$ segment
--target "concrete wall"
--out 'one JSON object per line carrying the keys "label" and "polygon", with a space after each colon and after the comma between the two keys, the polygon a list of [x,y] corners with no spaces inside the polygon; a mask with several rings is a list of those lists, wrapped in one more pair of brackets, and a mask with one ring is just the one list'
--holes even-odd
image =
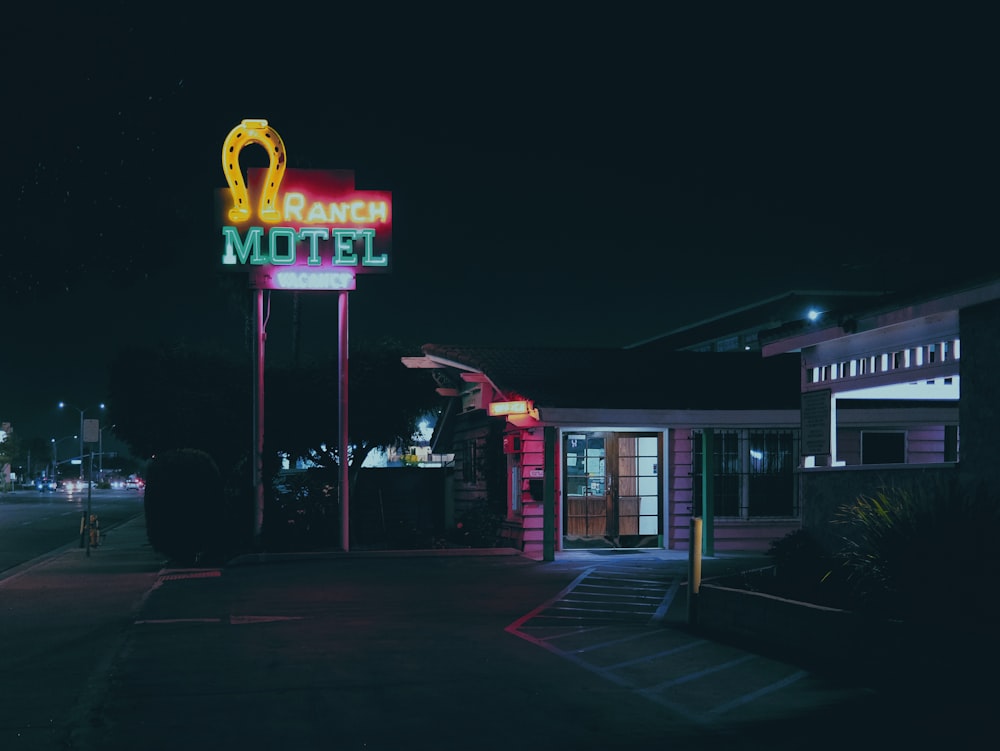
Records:
{"label": "concrete wall", "polygon": [[853,612],[793,601],[767,594],[736,589],[705,583],[700,588],[697,598],[695,629],[710,636],[767,652],[773,652],[803,665],[820,664],[842,667],[868,664],[890,658],[890,647],[898,642],[903,630],[900,623],[871,620]]}
{"label": "concrete wall", "polygon": [[873,495],[883,490],[893,488],[910,492],[930,489],[955,477],[956,465],[933,464],[929,465],[878,465],[843,468],[819,468],[803,470],[797,474],[800,487],[802,526],[810,531],[825,548],[831,552],[840,549],[842,533],[835,522],[839,508],[863,495]]}
{"label": "concrete wall", "polygon": [[997,333],[1000,329],[1000,302],[994,302],[960,310],[961,350],[961,397],[959,407],[960,433],[960,481],[968,487],[975,488],[981,485],[991,488],[1000,488],[1000,430],[1000,377],[1000,349],[997,345]]}

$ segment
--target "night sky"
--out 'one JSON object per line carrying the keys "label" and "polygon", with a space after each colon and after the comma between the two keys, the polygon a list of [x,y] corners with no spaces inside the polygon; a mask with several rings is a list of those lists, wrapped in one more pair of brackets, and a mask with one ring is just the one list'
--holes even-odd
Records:
{"label": "night sky", "polygon": [[[59,13],[18,9],[1,31],[6,148],[0,313],[6,335],[0,362],[0,418],[27,436],[72,434],[78,418],[53,409],[60,398],[85,407],[106,399],[106,364],[122,344],[178,342],[241,348],[243,323],[217,283],[220,241],[213,214],[213,192],[226,186],[219,157],[225,135],[245,117],[265,118],[283,136],[291,168],[354,169],[358,186],[393,192],[393,272],[362,277],[350,299],[351,337],[392,336],[418,344],[624,345],[790,289],[895,289],[951,275],[997,271],[996,49],[985,16],[874,13],[851,16],[723,9],[683,16],[620,4],[593,15],[518,10],[507,5],[433,15],[425,7],[408,17],[382,6],[373,17],[290,8],[266,16],[172,9],[160,18],[117,2]],[[336,295],[310,292],[302,297],[303,350],[321,356],[336,351]],[[286,356],[290,337],[290,293],[272,294],[268,356]]]}

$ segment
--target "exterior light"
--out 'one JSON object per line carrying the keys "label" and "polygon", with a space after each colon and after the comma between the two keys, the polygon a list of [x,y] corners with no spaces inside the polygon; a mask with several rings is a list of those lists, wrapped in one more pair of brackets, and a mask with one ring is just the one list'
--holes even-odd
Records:
{"label": "exterior light", "polygon": [[491,416],[501,416],[524,415],[532,414],[532,408],[529,400],[516,400],[512,401],[494,402],[488,405],[488,414]]}

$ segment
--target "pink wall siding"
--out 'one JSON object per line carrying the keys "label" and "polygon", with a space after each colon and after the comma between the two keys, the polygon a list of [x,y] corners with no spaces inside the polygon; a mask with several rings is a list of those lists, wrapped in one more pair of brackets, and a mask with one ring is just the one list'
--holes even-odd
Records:
{"label": "pink wall siding", "polygon": [[694,500],[692,472],[692,454],[691,433],[689,429],[675,429],[670,431],[666,447],[669,477],[668,502],[668,511],[666,544],[669,548],[688,549],[690,522]]}
{"label": "pink wall siding", "polygon": [[921,463],[936,463],[944,461],[945,438],[945,431],[944,426],[932,426],[907,430],[907,463],[914,464]]}
{"label": "pink wall siding", "polygon": [[[544,499],[539,492],[539,497],[534,497],[531,491],[532,470],[544,470],[544,434],[542,428],[536,428],[532,434],[529,430],[514,431],[510,434],[519,436],[521,443],[521,453],[509,455],[509,461],[519,462],[521,471],[521,492],[522,506],[520,514],[512,513],[508,504],[508,522],[510,544],[522,550],[526,556],[539,560],[543,559],[544,529]],[[560,519],[559,489],[557,479],[555,519]],[[540,481],[533,483],[538,489],[541,478],[533,478]]]}

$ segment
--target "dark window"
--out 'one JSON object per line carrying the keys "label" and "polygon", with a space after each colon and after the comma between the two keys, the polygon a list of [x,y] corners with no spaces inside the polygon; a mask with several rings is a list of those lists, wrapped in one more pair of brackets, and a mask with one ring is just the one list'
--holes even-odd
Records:
{"label": "dark window", "polygon": [[463,481],[467,483],[476,483],[478,480],[478,473],[477,469],[478,463],[477,440],[468,440],[464,443],[462,467],[462,473]]}
{"label": "dark window", "polygon": [[958,461],[958,425],[949,425],[945,426],[944,461],[949,462],[954,462]]}
{"label": "dark window", "polygon": [[862,459],[862,464],[882,464],[905,463],[905,432],[899,431],[888,432],[876,431],[862,431],[861,443]]}
{"label": "dark window", "polygon": [[[712,514],[717,517],[746,518],[796,515],[797,509],[793,471],[796,465],[796,437],[793,431],[740,430],[736,431],[714,431],[712,443],[714,476],[713,481]],[[702,487],[704,443],[702,431],[693,431],[693,471],[695,507],[699,513]]]}

